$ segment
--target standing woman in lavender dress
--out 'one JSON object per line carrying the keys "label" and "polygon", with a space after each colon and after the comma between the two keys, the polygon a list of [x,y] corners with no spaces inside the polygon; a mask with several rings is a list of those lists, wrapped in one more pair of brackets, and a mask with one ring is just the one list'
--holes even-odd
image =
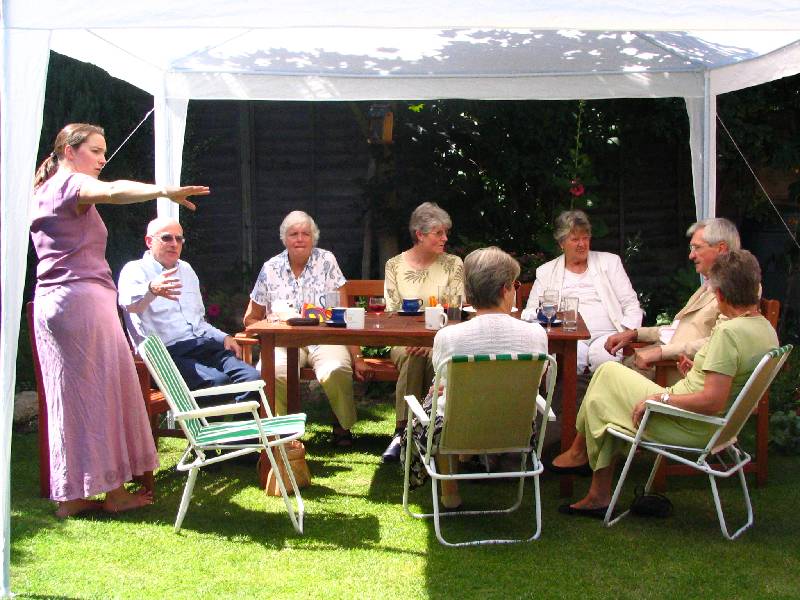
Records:
{"label": "standing woman in lavender dress", "polygon": [[[209,194],[208,187],[163,187],[131,181],[102,182],[97,179],[107,159],[103,128],[79,123],[65,126],[55,140],[53,153],[38,167],[34,183],[34,214],[31,225],[31,237],[39,260],[34,305],[35,332],[47,402],[51,472],[50,476],[51,498],[59,504],[55,514],[61,519],[94,508],[116,513],[153,503],[152,492],[146,489],[131,495],[122,484],[158,466],[158,459],[132,357],[119,321],[116,306],[117,293],[105,255],[107,230],[94,204],[132,204],[164,196],[193,210],[187,196]],[[104,502],[89,499],[105,492]]]}

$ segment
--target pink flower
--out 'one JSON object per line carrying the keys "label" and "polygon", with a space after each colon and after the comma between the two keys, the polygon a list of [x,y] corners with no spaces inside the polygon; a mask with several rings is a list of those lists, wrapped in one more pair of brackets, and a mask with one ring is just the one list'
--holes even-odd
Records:
{"label": "pink flower", "polygon": [[573,180],[570,182],[571,186],[569,191],[572,195],[576,197],[582,196],[585,192],[585,189],[582,183],[578,180]]}
{"label": "pink flower", "polygon": [[219,304],[210,304],[207,309],[207,313],[209,317],[214,318],[220,316],[221,312],[221,308]]}

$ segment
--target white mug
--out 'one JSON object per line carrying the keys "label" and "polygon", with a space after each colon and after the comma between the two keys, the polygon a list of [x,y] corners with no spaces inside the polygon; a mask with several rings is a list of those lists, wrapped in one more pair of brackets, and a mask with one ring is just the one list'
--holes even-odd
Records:
{"label": "white mug", "polygon": [[347,328],[361,329],[365,328],[365,308],[354,307],[345,309],[344,318]]}
{"label": "white mug", "polygon": [[438,330],[445,326],[448,322],[448,318],[442,306],[425,307],[425,329]]}

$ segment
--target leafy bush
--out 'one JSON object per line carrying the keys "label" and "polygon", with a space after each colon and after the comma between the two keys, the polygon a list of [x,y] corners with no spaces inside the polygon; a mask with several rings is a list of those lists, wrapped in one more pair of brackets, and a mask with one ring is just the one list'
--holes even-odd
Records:
{"label": "leafy bush", "polygon": [[774,381],[770,389],[770,403],[772,410],[772,414],[770,418],[770,441],[773,446],[780,451],[789,454],[800,454],[800,416],[796,413],[800,405],[800,354],[796,350],[790,356],[783,368]]}
{"label": "leafy bush", "polygon": [[794,412],[776,411],[770,418],[770,441],[773,447],[786,454],[800,454],[800,415]]}

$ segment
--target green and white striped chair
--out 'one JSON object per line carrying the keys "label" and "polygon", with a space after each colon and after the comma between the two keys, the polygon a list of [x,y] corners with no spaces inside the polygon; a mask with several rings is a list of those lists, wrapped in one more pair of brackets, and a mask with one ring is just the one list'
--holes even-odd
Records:
{"label": "green and white striped chair", "polygon": [[[177,470],[189,472],[175,524],[175,532],[179,531],[191,498],[198,471],[203,466],[235,458],[248,453],[265,451],[275,476],[292,524],[297,532],[303,533],[304,504],[284,448],[286,444],[302,436],[305,430],[306,415],[302,413],[273,417],[263,390],[265,384],[262,380],[190,391],[163,343],[157,336],[149,336],[139,347],[139,352],[157,385],[164,395],[176,420],[185,434],[188,445],[177,466]],[[229,394],[238,394],[258,390],[267,418],[260,418],[258,414],[259,402],[251,401],[199,408],[195,398]],[[288,476],[295,498],[296,507],[291,501],[273,452],[276,446]],[[238,414],[250,413],[253,419],[232,421],[208,422],[207,418]],[[217,450],[226,450],[223,454],[217,455]]]}
{"label": "green and white striped chair", "polygon": [[[408,506],[412,442],[412,420],[408,419],[403,501],[403,508],[414,518],[433,518],[437,539],[445,546],[461,546],[515,543],[537,539],[541,531],[541,509],[539,477],[543,470],[540,457],[552,401],[557,365],[555,357],[544,354],[499,354],[495,355],[455,355],[434,379],[434,394],[431,415],[436,415],[442,374],[446,373],[446,407],[438,448],[433,447],[433,419],[426,414],[415,396],[406,396],[405,400],[416,419],[428,428],[427,444],[417,447],[431,482],[433,513],[415,513]],[[441,534],[440,517],[511,513],[522,504],[525,478],[534,477],[535,531],[531,537],[520,539],[485,539],[456,543],[447,542]],[[447,512],[442,514],[439,505],[438,484],[440,480],[482,480],[509,478],[519,479],[516,498],[511,507],[491,510]],[[447,456],[451,462],[461,454],[485,455],[501,453],[520,453],[520,468],[509,471],[477,473],[439,473],[435,460],[437,456]],[[531,448],[532,425],[537,415],[537,408],[545,415],[537,432],[537,448]],[[548,363],[547,396],[543,401],[537,394],[544,370]],[[530,456],[531,466],[526,465]]]}
{"label": "green and white striped chair", "polygon": [[[638,448],[656,453],[655,463],[645,487],[645,493],[649,492],[663,456],[698,470],[708,476],[721,530],[725,538],[733,540],[753,524],[753,512],[743,468],[752,458],[737,445],[737,437],[749,417],[792,351],[792,345],[786,345],[767,352],[752,373],[725,415],[721,417],[696,413],[658,402],[647,400],[645,413],[635,435],[609,427],[607,432],[630,443],[631,448],[604,518],[605,525],[611,526],[627,515],[629,510],[612,519],[613,512],[628,473],[631,462]],[[649,417],[654,413],[669,415],[677,418],[705,422],[716,426],[716,431],[704,447],[684,447],[642,439]],[[716,479],[729,477],[738,473],[746,508],[747,518],[746,523],[731,535],[728,530],[717,487]],[[721,471],[708,463],[708,458],[724,451],[728,454],[728,462],[720,460],[723,466]]]}

